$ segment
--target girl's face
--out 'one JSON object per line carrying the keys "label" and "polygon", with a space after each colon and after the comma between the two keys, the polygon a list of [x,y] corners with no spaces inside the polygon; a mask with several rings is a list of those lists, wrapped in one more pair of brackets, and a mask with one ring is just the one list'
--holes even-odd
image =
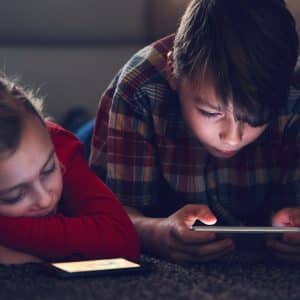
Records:
{"label": "girl's face", "polygon": [[15,217],[21,216],[32,217],[39,217],[46,216],[55,212],[62,193],[62,176],[59,162],[56,156],[53,144],[47,130],[41,123],[37,117],[31,117],[26,120],[20,143],[16,151],[11,155],[0,154],[0,215]]}

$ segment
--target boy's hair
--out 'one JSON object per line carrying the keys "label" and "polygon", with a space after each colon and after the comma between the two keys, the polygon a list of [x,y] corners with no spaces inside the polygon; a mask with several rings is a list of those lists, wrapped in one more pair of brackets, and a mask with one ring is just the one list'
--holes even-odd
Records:
{"label": "boy's hair", "polygon": [[191,79],[194,84],[200,83],[204,78],[208,78],[214,86],[217,95],[222,101],[221,105],[226,106],[230,100],[233,105],[236,119],[248,123],[253,126],[259,126],[269,122],[276,115],[287,100],[290,82],[297,59],[298,53],[298,38],[293,17],[288,10],[283,0],[192,0],[183,16],[175,37],[173,56],[174,62],[174,74],[178,78],[183,75]]}
{"label": "boy's hair", "polygon": [[24,125],[25,119],[29,117],[36,116],[44,125],[44,119],[42,111],[43,105],[42,100],[35,97],[32,92],[21,87],[15,82],[10,80],[1,74],[0,77],[0,154],[12,154],[17,149],[20,142]]}

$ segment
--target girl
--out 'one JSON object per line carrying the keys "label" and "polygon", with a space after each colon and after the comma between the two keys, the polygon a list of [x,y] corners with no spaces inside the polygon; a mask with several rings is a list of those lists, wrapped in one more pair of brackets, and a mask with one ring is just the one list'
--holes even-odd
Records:
{"label": "girl", "polygon": [[45,119],[41,112],[41,101],[20,87],[0,76],[0,231],[0,262],[5,264],[35,262],[43,260],[51,261],[58,260],[72,260],[117,257],[124,257],[137,261],[139,254],[139,245],[136,233],[127,215],[114,195],[103,182],[98,179],[90,170],[84,156],[83,146],[73,135],[56,124]]}

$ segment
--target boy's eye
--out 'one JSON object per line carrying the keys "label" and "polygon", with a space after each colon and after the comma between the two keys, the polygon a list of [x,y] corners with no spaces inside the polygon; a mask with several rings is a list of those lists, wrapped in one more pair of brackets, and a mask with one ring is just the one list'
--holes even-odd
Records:
{"label": "boy's eye", "polygon": [[4,204],[11,205],[15,204],[22,200],[25,197],[26,193],[23,189],[22,191],[18,193],[18,195],[11,197],[6,197],[0,198],[0,202]]}
{"label": "boy's eye", "polygon": [[212,113],[214,112],[210,112],[200,109],[197,110],[204,116],[209,118],[216,117],[220,115],[220,113],[216,112]]}

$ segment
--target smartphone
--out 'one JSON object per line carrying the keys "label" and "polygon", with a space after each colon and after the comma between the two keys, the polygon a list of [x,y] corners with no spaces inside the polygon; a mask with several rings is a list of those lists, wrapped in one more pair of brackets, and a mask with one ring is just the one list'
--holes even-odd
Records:
{"label": "smartphone", "polygon": [[262,234],[272,234],[293,233],[300,233],[300,227],[273,227],[269,226],[265,227],[259,226],[221,226],[201,225],[194,225],[191,230],[202,232],[211,232],[229,234]]}
{"label": "smartphone", "polygon": [[85,261],[59,262],[48,263],[44,264],[47,270],[51,273],[61,277],[73,277],[84,276],[103,275],[122,274],[129,273],[140,272],[145,269],[138,263],[133,262],[123,258],[113,258],[111,259],[85,260]]}

